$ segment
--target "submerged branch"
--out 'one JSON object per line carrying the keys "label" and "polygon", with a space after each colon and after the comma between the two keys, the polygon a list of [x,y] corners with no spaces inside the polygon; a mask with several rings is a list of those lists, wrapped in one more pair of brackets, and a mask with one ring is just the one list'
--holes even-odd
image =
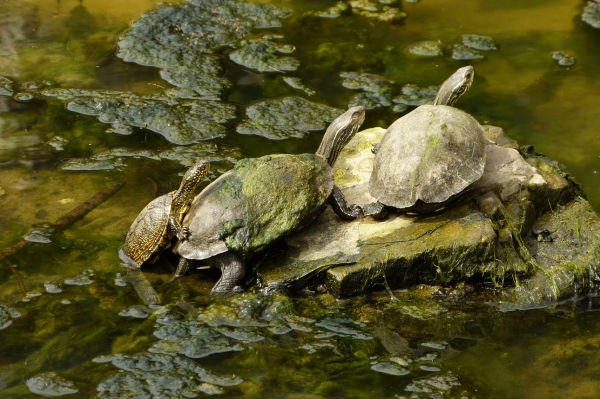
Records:
{"label": "submerged branch", "polygon": [[[110,187],[105,188],[79,205],[68,213],[55,222],[52,226],[56,232],[62,232],[68,227],[76,221],[82,218],[121,189],[125,183],[118,183]],[[2,260],[31,244],[28,240],[23,239],[0,252],[0,260]]]}

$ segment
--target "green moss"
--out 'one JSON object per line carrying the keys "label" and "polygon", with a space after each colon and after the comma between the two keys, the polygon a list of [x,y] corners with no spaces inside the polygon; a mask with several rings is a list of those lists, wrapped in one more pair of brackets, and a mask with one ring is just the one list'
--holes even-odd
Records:
{"label": "green moss", "polygon": [[309,223],[324,206],[331,193],[333,183],[330,169],[323,157],[313,154],[300,155],[275,155],[258,158],[250,158],[239,161],[234,168],[234,173],[227,176],[222,182],[215,194],[219,203],[225,208],[232,207],[238,217],[225,222],[219,234],[229,248],[247,257],[262,250],[290,232]]}

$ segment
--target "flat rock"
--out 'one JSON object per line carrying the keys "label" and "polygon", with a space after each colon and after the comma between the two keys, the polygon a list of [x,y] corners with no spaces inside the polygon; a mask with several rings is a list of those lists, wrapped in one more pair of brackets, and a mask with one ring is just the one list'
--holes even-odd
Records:
{"label": "flat rock", "polygon": [[[563,297],[570,292],[583,270],[588,270],[600,260],[600,239],[597,234],[587,233],[574,238],[569,226],[598,226],[600,220],[584,199],[577,197],[577,187],[556,163],[534,152],[520,154],[514,141],[505,136],[501,128],[484,126],[485,133],[492,142],[486,146],[487,160],[483,176],[469,187],[461,201],[434,214],[416,215],[392,213],[383,222],[367,217],[353,221],[340,220],[329,207],[310,225],[290,235],[267,255],[257,270],[259,283],[265,292],[292,291],[324,282],[329,292],[340,298],[355,296],[371,290],[406,288],[421,284],[448,285],[460,282],[510,281],[516,276],[521,282],[521,292],[511,291],[510,306],[533,306]],[[342,152],[334,168],[335,182],[343,191],[349,203],[365,204],[374,201],[367,190],[374,157],[371,147],[382,139],[385,129],[373,128],[358,133]],[[547,295],[530,295],[522,290],[539,290],[541,276],[548,277],[547,268],[556,268],[557,258],[562,253],[571,253],[579,268],[558,282],[560,287]],[[548,224],[568,227],[553,230],[562,246],[545,247],[537,239]],[[546,278],[543,285],[557,285],[551,278]],[[552,271],[558,279],[564,268]],[[581,212],[569,211],[572,207],[585,209]]]}

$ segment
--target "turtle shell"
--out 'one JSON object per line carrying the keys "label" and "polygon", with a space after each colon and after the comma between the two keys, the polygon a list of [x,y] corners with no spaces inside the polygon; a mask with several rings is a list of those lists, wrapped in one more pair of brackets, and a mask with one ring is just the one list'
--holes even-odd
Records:
{"label": "turtle shell", "polygon": [[187,241],[179,241],[173,250],[184,258],[202,260],[231,250],[246,259],[266,248],[278,239],[311,222],[320,212],[333,191],[333,177],[331,168],[322,156],[314,154],[303,154],[299,155],[281,154],[239,161],[233,169],[219,177],[194,198],[190,208],[183,221],[183,226],[189,228],[190,234]]}
{"label": "turtle shell", "polygon": [[483,130],[477,121],[470,115],[456,108],[443,105],[423,105],[396,121],[389,127],[380,144],[375,159],[369,185],[370,194],[383,204],[400,209],[409,210],[419,203],[443,205],[464,190],[472,183],[479,179],[483,173],[485,162],[485,147],[486,143]]}
{"label": "turtle shell", "polygon": [[172,237],[168,237],[168,225],[172,201],[175,191],[169,193],[156,198],[149,203],[140,213],[131,226],[125,240],[125,243],[120,252],[127,257],[126,260],[132,260],[138,267],[150,260],[149,264],[156,260],[155,256],[163,250],[169,242]]}

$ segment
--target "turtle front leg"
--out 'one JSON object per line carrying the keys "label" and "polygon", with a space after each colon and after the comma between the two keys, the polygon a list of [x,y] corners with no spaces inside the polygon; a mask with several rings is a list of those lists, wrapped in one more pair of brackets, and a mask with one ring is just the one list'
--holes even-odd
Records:
{"label": "turtle front leg", "polygon": [[173,235],[178,237],[177,238],[182,241],[188,240],[187,239],[190,233],[189,229],[186,227],[182,227],[178,220],[175,217],[171,216],[169,218],[169,226]]}
{"label": "turtle front leg", "polygon": [[365,216],[370,216],[374,218],[372,219],[382,219],[386,217],[387,215],[387,208],[385,205],[378,201],[378,202],[371,203],[364,205],[363,209]]}
{"label": "turtle front leg", "polygon": [[245,273],[245,265],[243,259],[238,255],[230,251],[212,257],[208,261],[209,265],[220,269],[222,273],[221,277],[211,291],[210,296],[221,297],[243,292],[242,284]]}
{"label": "turtle front leg", "polygon": [[334,185],[333,192],[329,202],[335,213],[341,218],[347,220],[353,220],[361,216],[363,212],[361,207],[355,204],[352,204],[348,206],[342,192],[338,187]]}
{"label": "turtle front leg", "polygon": [[176,270],[174,274],[170,280],[169,279],[169,283],[172,282],[188,273],[191,267],[191,261],[181,256]]}

